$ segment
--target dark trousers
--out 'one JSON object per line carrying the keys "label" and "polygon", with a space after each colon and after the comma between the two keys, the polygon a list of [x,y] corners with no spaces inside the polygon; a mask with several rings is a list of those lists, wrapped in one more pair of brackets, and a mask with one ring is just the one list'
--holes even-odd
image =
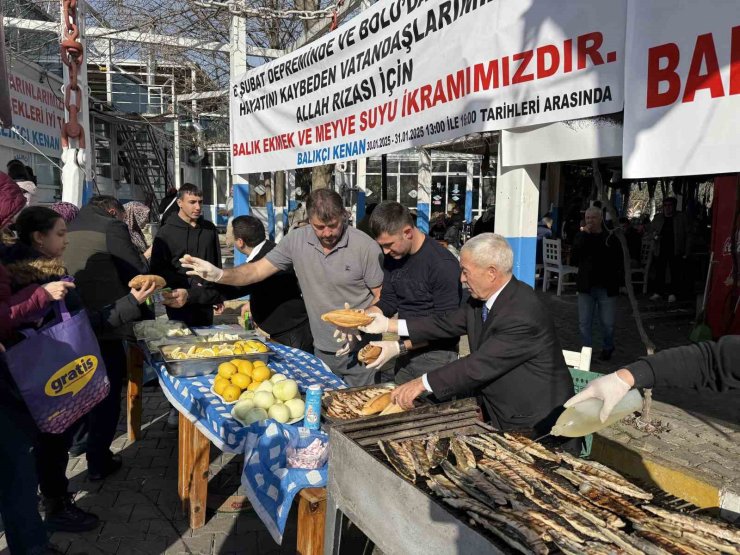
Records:
{"label": "dark trousers", "polygon": [[[663,295],[679,295],[683,293],[683,282],[684,262],[682,256],[668,255],[660,255],[654,259],[655,276],[653,289],[657,293]],[[670,268],[670,283],[666,284],[666,270]]]}
{"label": "dark trousers", "polygon": [[101,340],[99,343],[102,356],[110,383],[110,393],[85,417],[88,432],[87,449],[87,455],[88,469],[92,471],[102,470],[103,466],[111,456],[110,447],[114,438],[121,412],[121,394],[127,371],[126,354],[122,340]]}
{"label": "dark trousers", "polygon": [[270,339],[278,343],[300,349],[311,354],[314,354],[313,339],[308,320],[307,319],[304,323],[290,330],[277,334],[270,334]]}
{"label": "dark trousers", "polygon": [[74,442],[75,448],[86,452],[87,456],[88,468],[95,472],[102,470],[104,465],[111,455],[110,446],[114,438],[121,412],[121,395],[127,372],[126,353],[122,340],[99,340],[100,349],[110,383],[110,391],[108,396],[95,407],[77,425],[73,426]]}
{"label": "dark trousers", "polygon": [[14,555],[22,555],[39,551],[48,543],[46,531],[38,511],[38,502],[37,491],[38,483],[32,450],[36,428],[30,415],[23,405],[17,409],[9,406],[3,402],[0,406],[0,428],[3,432],[3,438],[0,442],[0,511],[10,552]]}

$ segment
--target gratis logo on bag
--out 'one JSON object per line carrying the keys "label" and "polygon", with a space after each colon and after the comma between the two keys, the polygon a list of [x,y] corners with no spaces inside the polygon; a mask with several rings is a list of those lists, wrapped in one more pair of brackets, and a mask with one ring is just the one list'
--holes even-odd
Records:
{"label": "gratis logo on bag", "polygon": [[50,323],[39,329],[21,330],[25,338],[7,352],[6,357],[10,371],[29,410],[40,430],[51,433],[62,433],[108,395],[110,386],[97,341],[85,311],[69,314],[64,302],[60,301],[54,305],[55,317]]}

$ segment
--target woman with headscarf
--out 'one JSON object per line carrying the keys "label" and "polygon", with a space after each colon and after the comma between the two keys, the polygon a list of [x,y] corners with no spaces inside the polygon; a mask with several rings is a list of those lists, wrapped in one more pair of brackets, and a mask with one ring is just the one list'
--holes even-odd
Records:
{"label": "woman with headscarf", "polygon": [[61,201],[62,202],[57,202],[51,205],[51,209],[58,213],[62,218],[66,224],[70,224],[79,214],[79,208],[75,205],[73,203]]}
{"label": "woman with headscarf", "polygon": [[150,208],[141,202],[135,201],[131,201],[124,204],[125,216],[125,221],[129,229],[129,232],[133,243],[140,251],[147,260],[151,257],[151,246],[147,245],[146,239],[143,230],[145,226],[149,223]]}

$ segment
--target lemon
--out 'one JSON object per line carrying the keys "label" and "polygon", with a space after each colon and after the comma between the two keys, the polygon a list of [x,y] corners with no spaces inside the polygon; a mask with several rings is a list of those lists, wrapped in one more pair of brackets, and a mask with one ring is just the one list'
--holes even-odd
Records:
{"label": "lemon", "polygon": [[235,355],[239,355],[244,354],[244,352],[243,348],[239,346],[235,346],[233,350]]}
{"label": "lemon", "polygon": [[253,381],[248,385],[247,390],[250,391],[256,391],[259,386],[260,386],[262,382],[257,381]]}
{"label": "lemon", "polygon": [[211,357],[215,356],[215,353],[213,349],[209,348],[203,348],[205,349],[201,349],[198,353],[200,357]]}
{"label": "lemon", "polygon": [[235,385],[231,384],[226,386],[221,395],[226,402],[232,402],[237,400],[241,394],[241,390]]}
{"label": "lemon", "polygon": [[230,386],[230,383],[226,380],[225,380],[218,382],[214,382],[213,391],[219,395],[223,395],[226,388]]}
{"label": "lemon", "polygon": [[187,354],[188,356],[192,356],[196,354],[196,346],[192,346],[188,349]]}
{"label": "lemon", "polygon": [[239,373],[241,373],[251,377],[252,375],[254,366],[250,361],[237,359],[231,361],[237,368]]}
{"label": "lemon", "polygon": [[230,380],[229,379],[219,375],[217,375],[214,380],[214,385],[221,382],[225,382],[226,384],[230,383]]}
{"label": "lemon", "polygon": [[219,353],[219,356],[230,356],[235,354],[233,349],[229,348],[222,348]]}
{"label": "lemon", "polygon": [[257,360],[252,363],[254,367],[261,366],[265,367],[267,366],[265,362],[261,360]]}
{"label": "lemon", "polygon": [[224,362],[219,365],[218,370],[218,375],[228,379],[234,374],[237,373],[237,366],[230,362]]}
{"label": "lemon", "polygon": [[255,347],[256,352],[260,353],[264,353],[268,351],[268,350],[267,346],[261,343],[258,343]]}
{"label": "lemon", "polygon": [[256,381],[263,381],[268,380],[271,376],[270,370],[265,366],[259,366],[255,365],[252,374],[252,379]]}
{"label": "lemon", "polygon": [[243,390],[247,388],[250,385],[251,381],[250,377],[244,374],[236,373],[231,376],[231,383],[236,386]]}

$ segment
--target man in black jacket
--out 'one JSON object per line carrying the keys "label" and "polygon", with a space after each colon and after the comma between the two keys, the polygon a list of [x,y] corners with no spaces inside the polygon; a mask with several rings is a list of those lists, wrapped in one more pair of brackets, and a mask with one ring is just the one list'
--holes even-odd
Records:
{"label": "man in black jacket", "polygon": [[202,215],[203,193],[194,185],[186,183],[179,189],[177,202],[179,212],[168,219],[155,238],[153,244],[151,260],[151,269],[152,273],[163,277],[172,292],[163,294],[168,317],[173,320],[181,321],[190,326],[210,326],[213,322],[213,306],[222,302],[222,296],[214,285],[199,278],[186,275],[186,269],[181,266],[180,258],[186,254],[192,254],[209,262],[220,268],[222,263],[217,229],[214,224],[204,219]]}
{"label": "man in black jacket", "polygon": [[464,305],[454,313],[406,320],[387,320],[383,315],[374,315],[374,322],[359,329],[374,334],[382,327],[410,338],[412,342],[458,337],[468,334],[471,354],[396,388],[392,394],[394,401],[404,408],[411,408],[416,397],[428,390],[441,400],[473,391],[481,397],[486,417],[496,428],[506,431],[520,431],[536,437],[548,433],[562,410],[562,405],[573,393],[573,383],[565,362],[552,319],[531,288],[512,276],[513,254],[508,242],[498,234],[484,233],[469,240],[462,248],[460,257],[461,281],[468,286],[470,297]]}
{"label": "man in black jacket", "polygon": [[[127,284],[136,275],[148,273],[147,264],[131,240],[128,228],[123,221],[124,208],[116,198],[105,195],[99,195],[92,198],[70,225],[67,234],[69,245],[64,254],[64,262],[69,273],[75,277],[76,288],[85,307],[92,311],[98,311],[126,297],[132,311],[138,311],[142,319],[154,317],[145,305],[140,305],[128,294],[130,290]],[[111,385],[109,395],[86,416],[77,435],[75,451],[83,450],[85,430],[87,434],[87,456],[89,477],[93,480],[102,479],[119,469],[121,465],[120,457],[113,455],[110,450],[120,415],[122,389],[126,374],[126,354],[122,340],[133,339],[132,324],[126,324],[112,330],[99,332],[98,337],[102,355]]]}
{"label": "man in black jacket", "polygon": [[[268,334],[273,341],[313,353],[313,338],[311,333],[306,309],[295,273],[291,270],[280,272],[262,281],[243,287],[235,287],[223,286],[219,288],[227,298],[233,298],[250,295],[250,308],[253,319],[257,326]],[[248,257],[246,263],[255,262],[265,257],[277,245],[266,238],[264,226],[260,220],[252,216],[239,216],[232,221],[235,247]]]}
{"label": "man in black jacket", "polygon": [[[397,202],[388,201],[381,204],[375,209],[370,220],[371,235],[384,251],[384,279],[380,298],[374,306],[366,309],[366,313],[377,312],[390,317],[397,313],[399,318],[406,319],[434,314],[440,316],[457,310],[460,305],[461,295],[460,272],[458,261],[450,252],[418,229],[408,209]],[[404,345],[409,352],[398,359],[389,376],[382,375],[383,381],[388,380],[404,383],[451,362],[458,358],[458,337],[430,342],[416,343],[406,340]],[[398,355],[399,342],[384,342],[383,356],[378,357],[368,368],[382,368],[387,360]]]}
{"label": "man in black jacket", "polygon": [[637,361],[612,373],[591,381],[585,389],[567,401],[564,406],[569,407],[582,401],[593,398],[600,399],[604,402],[599,416],[603,423],[607,420],[613,409],[632,388],[651,388],[665,386],[688,388],[699,390],[725,391],[729,389],[740,389],[740,335],[728,335],[720,338],[717,342],[709,341],[668,349],[650,356],[642,357]]}

